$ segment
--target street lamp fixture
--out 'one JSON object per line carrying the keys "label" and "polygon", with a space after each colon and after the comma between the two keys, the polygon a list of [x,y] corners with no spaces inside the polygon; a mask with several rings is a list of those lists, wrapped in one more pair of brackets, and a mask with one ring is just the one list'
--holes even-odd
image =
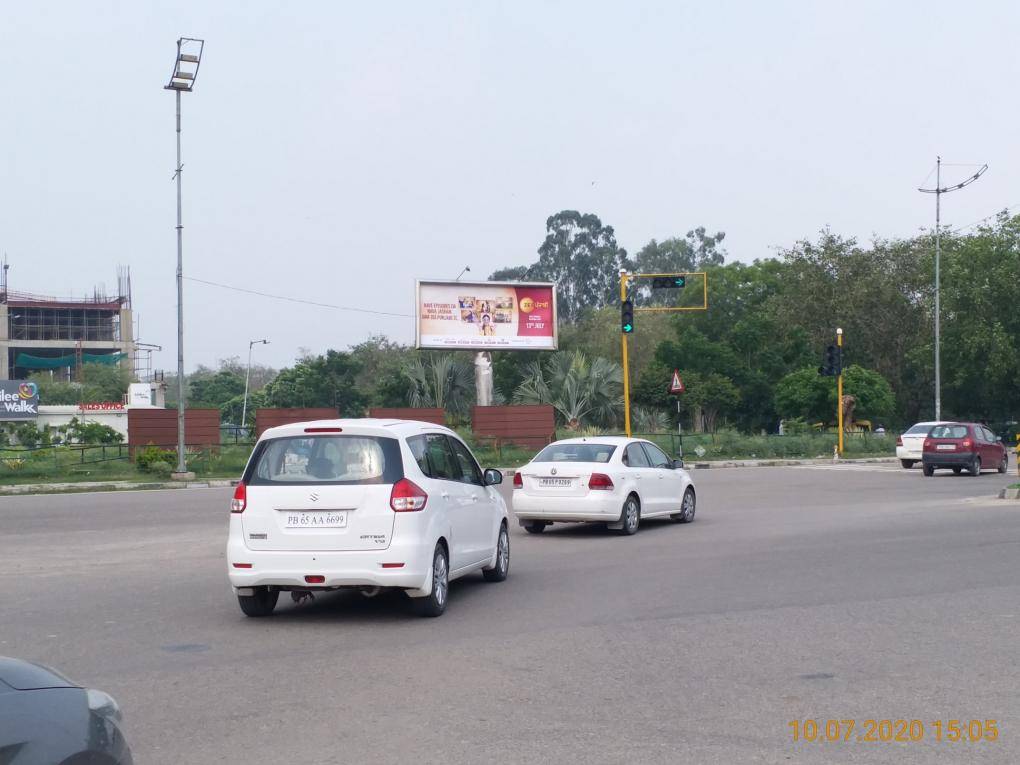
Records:
{"label": "street lamp fixture", "polygon": [[247,402],[249,387],[252,356],[252,349],[255,344],[269,345],[268,339],[262,339],[260,340],[251,340],[249,343],[249,350],[243,403],[242,416],[240,426],[242,428],[246,427],[246,416]]}
{"label": "street lamp fixture", "polygon": [[177,465],[173,477],[186,480],[191,477],[187,470],[185,450],[185,414],[186,408],[184,380],[183,331],[183,267],[182,178],[183,165],[181,159],[181,92],[192,92],[196,80],[204,47],[204,40],[182,37],[177,42],[177,54],[171,79],[164,89],[175,91],[176,100],[176,145],[177,161],[174,176],[177,188],[177,268],[176,272],[178,353],[177,364],[178,404],[177,422],[178,428],[177,451]]}

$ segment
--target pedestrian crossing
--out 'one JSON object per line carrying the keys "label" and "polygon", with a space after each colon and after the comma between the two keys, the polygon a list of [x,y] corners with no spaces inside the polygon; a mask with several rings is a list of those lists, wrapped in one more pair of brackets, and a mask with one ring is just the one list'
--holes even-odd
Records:
{"label": "pedestrian crossing", "polygon": [[895,474],[907,476],[921,473],[920,468],[912,469],[905,469],[897,463],[840,463],[824,464],[820,463],[792,466],[796,470],[815,470],[857,472],[874,472]]}

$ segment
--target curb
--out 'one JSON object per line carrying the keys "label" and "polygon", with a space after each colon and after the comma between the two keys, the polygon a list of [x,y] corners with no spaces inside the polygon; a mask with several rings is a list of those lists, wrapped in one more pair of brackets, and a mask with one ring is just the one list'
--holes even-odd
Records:
{"label": "curb", "polygon": [[159,482],[132,482],[128,481],[55,483],[45,484],[28,484],[0,487],[0,496],[18,496],[29,495],[110,491],[129,491],[206,488],[229,488],[236,484],[236,479],[209,479],[211,480],[182,482],[175,481]]}
{"label": "curb", "polygon": [[835,461],[830,458],[808,459],[786,459],[752,460],[708,461],[691,463],[691,467],[698,469],[707,469],[759,467],[780,467],[804,465],[832,465],[855,464],[888,464],[898,462],[896,457],[876,457],[874,458],[854,458]]}
{"label": "curb", "polygon": [[1012,500],[1016,500],[1020,499],[1020,489],[1016,488],[1003,488],[1000,492],[998,496],[999,499]]}

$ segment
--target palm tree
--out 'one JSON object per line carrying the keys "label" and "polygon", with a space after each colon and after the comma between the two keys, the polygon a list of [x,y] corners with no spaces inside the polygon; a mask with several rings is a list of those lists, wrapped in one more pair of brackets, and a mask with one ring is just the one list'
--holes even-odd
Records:
{"label": "palm tree", "polygon": [[622,407],[622,372],[619,365],[601,357],[589,360],[582,351],[554,353],[544,364],[533,362],[526,367],[525,379],[514,393],[513,402],[519,404],[551,404],[569,429],[576,430],[587,425],[603,425],[615,422]]}
{"label": "palm tree", "polygon": [[450,354],[437,353],[418,355],[411,359],[402,371],[410,383],[409,401],[412,407],[438,407],[452,412],[463,413],[474,399],[474,370],[472,365]]}

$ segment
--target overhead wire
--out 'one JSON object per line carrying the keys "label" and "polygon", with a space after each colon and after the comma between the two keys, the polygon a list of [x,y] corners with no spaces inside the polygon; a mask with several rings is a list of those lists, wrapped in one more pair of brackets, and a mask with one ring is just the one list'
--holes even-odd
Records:
{"label": "overhead wire", "polygon": [[189,281],[239,292],[284,301],[344,311],[402,318],[413,318],[413,314],[400,313],[332,304],[270,293],[188,276],[182,277]]}

